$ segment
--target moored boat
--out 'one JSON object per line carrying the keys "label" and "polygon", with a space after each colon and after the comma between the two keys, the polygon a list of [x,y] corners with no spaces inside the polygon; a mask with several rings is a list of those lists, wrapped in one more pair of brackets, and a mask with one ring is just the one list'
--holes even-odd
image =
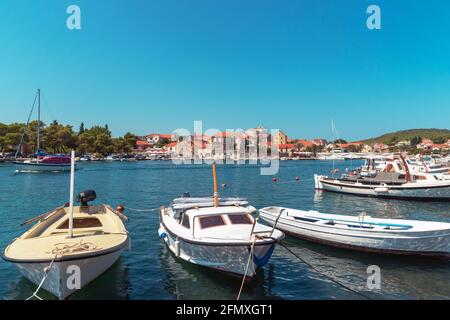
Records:
{"label": "moored boat", "polygon": [[[170,206],[160,208],[160,222],[159,235],[170,251],[178,258],[196,265],[207,267],[230,274],[239,276],[249,280],[253,277],[257,268],[262,267],[268,262],[277,243],[283,239],[284,234],[278,230],[262,225],[251,214],[257,210],[244,199],[236,198],[218,198],[216,190],[215,197],[197,198],[184,197],[175,199]],[[217,188],[217,182],[215,181],[215,191]]]}
{"label": "moored boat", "polygon": [[[73,195],[69,205],[62,206],[30,220],[26,224],[37,222],[34,226],[7,246],[2,257],[6,260],[15,264],[23,276],[38,286],[34,296],[38,298],[37,291],[42,288],[51,293],[60,299],[64,299],[96,278],[114,264],[124,249],[128,247],[129,239],[127,231],[122,221],[127,219],[120,211],[116,210],[107,205],[89,205],[88,202],[95,200],[96,196],[93,190],[80,193],[77,200],[81,203],[80,206],[73,206]],[[71,190],[73,190],[73,178],[71,178]]]}
{"label": "moored boat", "polygon": [[[49,155],[43,152],[40,148],[41,144],[40,137],[40,125],[37,125],[36,140],[36,151],[32,158],[22,161],[18,161],[17,158],[20,149],[26,132],[27,125],[24,129],[18,146],[16,151],[14,164],[17,172],[39,172],[44,171],[48,172],[63,171],[70,171],[71,167],[71,160],[69,156],[63,155]],[[41,123],[40,116],[40,100],[41,92],[39,88],[36,94],[35,103],[37,99],[38,107],[38,115],[37,119],[39,124]],[[34,108],[34,103],[30,115],[30,117],[32,113]]]}
{"label": "moored boat", "polygon": [[409,165],[402,155],[400,159],[387,162],[382,171],[364,172],[357,171],[344,174],[341,178],[337,178],[320,175],[314,175],[315,187],[318,190],[322,190],[348,194],[364,196],[408,200],[450,201],[450,180],[444,178],[440,175],[423,172],[416,172],[412,173]]}
{"label": "moored boat", "polygon": [[384,219],[376,218],[363,214],[356,216],[340,215],[320,213],[316,211],[306,211],[280,207],[266,207],[259,210],[260,218],[268,224],[277,228],[290,235],[307,240],[328,245],[361,251],[395,254],[450,258],[450,223],[395,219]]}

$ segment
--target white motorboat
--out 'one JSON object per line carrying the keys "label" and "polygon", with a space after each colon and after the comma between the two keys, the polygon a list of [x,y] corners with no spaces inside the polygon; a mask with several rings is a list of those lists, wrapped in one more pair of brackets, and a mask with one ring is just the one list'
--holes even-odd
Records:
{"label": "white motorboat", "polygon": [[362,214],[355,216],[340,215],[319,213],[318,211],[306,211],[280,207],[267,207],[259,210],[260,218],[268,224],[275,227],[292,236],[315,242],[333,246],[363,251],[396,254],[441,257],[450,258],[450,223],[395,219],[381,219]]}
{"label": "white motorboat", "polygon": [[[51,293],[60,299],[64,299],[96,278],[114,264],[119,257],[123,249],[127,248],[129,241],[128,233],[122,221],[127,219],[119,210],[115,210],[107,205],[88,205],[88,201],[93,201],[96,197],[95,192],[91,190],[79,194],[78,199],[80,206],[73,206],[72,191],[70,205],[60,207],[30,220],[26,224],[38,221],[34,226],[6,247],[3,256],[4,260],[14,263],[25,277],[38,286],[37,292],[41,288]],[[71,180],[71,190],[73,190],[73,174]],[[36,293],[35,297],[39,298]]]}
{"label": "white motorboat", "polygon": [[[196,265],[212,268],[229,274],[239,276],[249,281],[254,275],[256,268],[264,266],[269,260],[276,244],[284,238],[284,234],[278,230],[262,225],[251,214],[257,210],[248,204],[244,199],[236,198],[219,198],[215,190],[215,198],[195,198],[185,197],[175,199],[169,207],[162,207],[160,213],[160,222],[159,235],[170,251],[178,258]],[[217,183],[215,179],[214,188],[217,190]],[[215,168],[213,164],[213,170],[215,178]]]}
{"label": "white motorboat", "polygon": [[439,175],[427,173],[418,173],[412,174],[409,166],[402,155],[399,160],[392,161],[387,163],[383,171],[378,171],[371,175],[362,175],[357,172],[352,172],[344,175],[340,178],[331,177],[319,175],[314,175],[315,185],[315,189],[364,196],[398,199],[421,200],[429,200],[450,201],[450,180],[443,178]]}

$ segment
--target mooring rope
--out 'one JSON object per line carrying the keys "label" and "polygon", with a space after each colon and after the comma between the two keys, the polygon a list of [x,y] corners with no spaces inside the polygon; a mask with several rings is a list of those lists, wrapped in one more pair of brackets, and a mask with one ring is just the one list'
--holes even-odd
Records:
{"label": "mooring rope", "polygon": [[344,284],[325,274],[299,256],[288,247],[281,243],[279,243],[279,245],[286,249],[289,252],[293,255],[299,260],[308,266],[315,271],[334,283],[346,289],[347,290],[352,292],[364,298],[369,300],[373,300],[372,298],[362,293],[351,288]]}
{"label": "mooring rope", "polygon": [[136,208],[131,208],[127,206],[126,205],[126,210],[128,210],[138,212],[149,212],[156,211],[160,209],[160,207],[154,208],[147,208],[149,209],[144,208],[140,209]]}
{"label": "mooring rope", "polygon": [[31,296],[26,299],[26,300],[30,300],[35,297],[35,298],[39,300],[43,300],[42,298],[38,296],[38,293],[45,281],[55,261],[57,257],[57,254],[55,254],[51,262],[48,267],[44,268],[44,276],[39,284],[37,288]]}
{"label": "mooring rope", "polygon": [[254,236],[254,238],[251,247],[247,263],[244,274],[241,284],[240,289],[238,293],[237,298],[236,300],[240,300],[240,298],[244,285],[246,277],[251,260],[253,256],[253,253],[254,247],[256,240],[256,236]]}

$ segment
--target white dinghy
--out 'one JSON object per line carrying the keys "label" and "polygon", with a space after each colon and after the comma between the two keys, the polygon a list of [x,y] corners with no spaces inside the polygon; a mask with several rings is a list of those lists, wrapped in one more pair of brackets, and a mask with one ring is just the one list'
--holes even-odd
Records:
{"label": "white dinghy", "polygon": [[176,257],[194,264],[211,268],[249,280],[254,276],[256,268],[264,266],[270,258],[276,243],[284,239],[284,234],[278,230],[261,224],[251,215],[257,210],[242,198],[219,198],[217,192],[217,184],[215,170],[215,165],[213,165],[214,185],[214,198],[195,198],[185,197],[175,199],[170,207],[162,207],[160,213],[160,221],[159,236]]}
{"label": "white dinghy", "polygon": [[74,155],[72,152],[72,165],[70,205],[57,208],[50,212],[30,220],[24,224],[39,222],[21,236],[13,241],[4,251],[3,259],[10,262],[14,263],[25,277],[38,286],[38,288],[32,297],[40,298],[37,294],[40,288],[44,289],[60,299],[64,299],[96,278],[114,264],[119,257],[122,250],[128,246],[129,237],[122,220],[126,220],[120,209],[116,210],[107,205],[89,206],[88,201],[93,201],[96,197],[95,192],[91,190],[80,193],[78,199],[80,206],[73,206],[73,172]]}
{"label": "white dinghy", "polygon": [[373,218],[364,214],[353,216],[326,214],[315,211],[305,211],[280,207],[267,207],[259,210],[260,218],[265,222],[293,236],[314,242],[340,247],[362,251],[423,256],[450,257],[450,223],[395,219],[387,219]]}

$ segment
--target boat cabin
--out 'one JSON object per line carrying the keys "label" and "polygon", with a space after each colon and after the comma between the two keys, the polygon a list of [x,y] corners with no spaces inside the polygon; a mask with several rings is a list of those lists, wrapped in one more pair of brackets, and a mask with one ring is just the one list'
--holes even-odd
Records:
{"label": "boat cabin", "polygon": [[174,206],[167,208],[166,214],[175,219],[176,227],[180,233],[187,237],[193,238],[208,238],[220,235],[222,237],[225,235],[234,238],[247,237],[255,222],[255,218],[251,215],[257,210],[251,206],[245,206],[237,204],[233,205],[221,205],[217,207],[209,206],[202,207],[193,205],[183,210],[177,209],[173,210],[180,207]]}

